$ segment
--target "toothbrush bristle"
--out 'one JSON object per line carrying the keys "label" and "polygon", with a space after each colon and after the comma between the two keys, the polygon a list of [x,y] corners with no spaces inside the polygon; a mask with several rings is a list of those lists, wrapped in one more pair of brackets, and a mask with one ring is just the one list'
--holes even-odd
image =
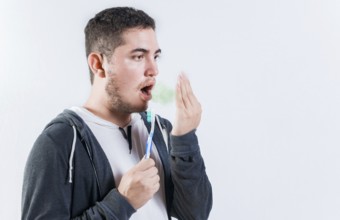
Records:
{"label": "toothbrush bristle", "polygon": [[152,115],[151,111],[147,111],[147,122],[151,123],[152,119]]}

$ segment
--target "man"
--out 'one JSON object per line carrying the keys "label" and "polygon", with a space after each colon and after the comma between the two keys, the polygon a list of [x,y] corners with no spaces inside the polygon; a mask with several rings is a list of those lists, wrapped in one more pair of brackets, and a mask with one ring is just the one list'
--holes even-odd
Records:
{"label": "man", "polygon": [[148,102],[152,97],[151,92],[155,84],[155,79],[158,74],[157,59],[161,52],[156,39],[154,20],[141,10],[124,7],[105,9],[89,21],[85,29],[86,49],[92,87],[90,95],[84,106],[67,109],[51,122],[46,127],[35,143],[27,161],[24,178],[22,206],[22,219],[168,219],[172,216],[181,219],[207,219],[212,206],[212,189],[205,171],[204,161],[201,156],[195,131],[200,122],[201,106],[192,91],[187,77],[181,73],[178,79],[176,94],[176,114],[173,126],[167,120],[157,116],[153,139],[153,146],[150,158],[145,157],[145,145],[151,126],[146,117]]}

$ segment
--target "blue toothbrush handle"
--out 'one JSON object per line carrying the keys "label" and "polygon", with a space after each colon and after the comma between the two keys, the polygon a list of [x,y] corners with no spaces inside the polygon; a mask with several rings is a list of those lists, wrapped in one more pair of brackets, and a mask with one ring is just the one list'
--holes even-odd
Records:
{"label": "blue toothbrush handle", "polygon": [[149,158],[151,153],[152,147],[152,142],[153,132],[151,132],[148,137],[146,144],[146,152],[145,157],[148,158]]}

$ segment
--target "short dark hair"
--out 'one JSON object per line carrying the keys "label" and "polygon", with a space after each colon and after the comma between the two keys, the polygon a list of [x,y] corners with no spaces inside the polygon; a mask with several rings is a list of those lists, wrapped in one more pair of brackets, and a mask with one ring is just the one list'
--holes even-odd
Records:
{"label": "short dark hair", "polygon": [[[115,49],[116,48],[124,43],[122,37],[123,32],[131,28],[140,28],[144,29],[151,28],[155,30],[155,20],[143,11],[130,7],[115,7],[106,9],[96,14],[93,18],[89,20],[85,28],[85,38],[86,58],[92,52],[98,52],[108,57],[111,57]],[[91,85],[93,82],[93,74],[90,69],[90,75]]]}

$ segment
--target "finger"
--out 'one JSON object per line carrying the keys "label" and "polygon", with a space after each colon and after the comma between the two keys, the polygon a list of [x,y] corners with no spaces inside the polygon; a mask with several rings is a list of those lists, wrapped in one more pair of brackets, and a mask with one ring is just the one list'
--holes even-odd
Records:
{"label": "finger", "polygon": [[144,171],[150,169],[150,168],[155,166],[155,161],[151,158],[144,158],[133,168],[135,172],[136,171]]}
{"label": "finger", "polygon": [[148,179],[147,180],[145,183],[152,188],[156,189],[157,191],[160,185],[160,179],[159,175],[157,175],[153,177]]}
{"label": "finger", "polygon": [[181,73],[179,77],[180,83],[180,90],[182,97],[182,101],[185,108],[188,108],[190,105],[191,104],[189,100],[188,101],[188,97],[187,88],[186,90],[187,84],[186,86],[187,82],[186,79],[183,73]]}
{"label": "finger", "polygon": [[183,99],[185,103],[186,106],[188,107],[192,105],[192,103],[190,99],[191,98],[190,96],[191,94],[189,93],[192,93],[190,83],[187,77],[183,72],[182,74],[182,81],[183,89],[185,96],[183,94]]}
{"label": "finger", "polygon": [[152,167],[147,170],[141,172],[142,175],[147,178],[151,178],[158,175],[158,169],[156,167]]}
{"label": "finger", "polygon": [[184,73],[183,75],[183,79],[186,92],[187,96],[188,103],[189,103],[193,106],[197,105],[198,101],[193,91],[191,86],[190,81],[186,75]]}
{"label": "finger", "polygon": [[158,181],[154,186],[154,193],[155,193],[159,190],[160,186],[160,184]]}
{"label": "finger", "polygon": [[160,186],[160,182],[158,181],[159,182],[150,183],[149,185],[150,193],[154,194],[155,193],[159,190]]}
{"label": "finger", "polygon": [[180,84],[182,84],[181,81],[180,75],[179,75],[177,80],[176,89],[176,102],[177,108],[183,108],[184,106],[182,93],[181,88],[182,85]]}
{"label": "finger", "polygon": [[160,178],[158,175],[154,177],[153,180],[153,187],[155,191],[155,192],[158,191],[159,187],[160,189]]}

